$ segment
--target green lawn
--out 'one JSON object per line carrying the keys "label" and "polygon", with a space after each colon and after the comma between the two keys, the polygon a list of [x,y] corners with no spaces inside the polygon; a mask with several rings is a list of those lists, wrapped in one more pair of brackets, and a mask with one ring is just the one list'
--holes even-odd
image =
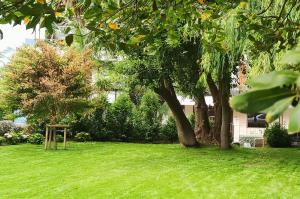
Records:
{"label": "green lawn", "polygon": [[69,143],[69,150],[44,151],[42,146],[30,145],[0,146],[0,199],[31,198],[78,198],[82,199],[91,198],[107,198],[111,199],[120,198],[135,198],[139,199],[150,198],[181,198],[185,199],[200,198],[300,198],[300,149],[237,149],[229,151],[221,151],[216,148],[202,148],[186,149],[176,145],[127,144],[123,143]]}

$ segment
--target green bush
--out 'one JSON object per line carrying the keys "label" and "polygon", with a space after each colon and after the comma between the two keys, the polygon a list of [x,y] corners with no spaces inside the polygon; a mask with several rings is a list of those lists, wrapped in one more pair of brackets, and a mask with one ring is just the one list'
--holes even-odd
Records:
{"label": "green bush", "polygon": [[56,142],[63,142],[64,138],[61,134],[56,134]]}
{"label": "green bush", "polygon": [[100,130],[102,131],[92,132],[91,135],[91,139],[97,141],[107,141],[114,140],[115,137],[112,132],[109,131],[104,128],[105,129]]}
{"label": "green bush", "polygon": [[150,127],[145,126],[145,121],[144,123],[142,115],[138,107],[135,107],[133,111],[132,119],[133,129],[131,136],[131,139],[135,141],[146,141],[146,135],[149,128]]}
{"label": "green bush", "polygon": [[29,134],[39,133],[45,135],[46,125],[50,123],[50,121],[48,120],[43,120],[39,118],[34,117],[30,115],[28,116],[27,117],[27,122],[26,120],[27,125],[24,129],[25,132]]}
{"label": "green bush", "polygon": [[28,142],[29,137],[31,136],[23,131],[20,132],[16,134],[18,134],[20,139],[20,143],[24,143]]}
{"label": "green bush", "polygon": [[4,144],[5,142],[5,138],[2,136],[0,136],[0,146]]}
{"label": "green bush", "polygon": [[107,140],[111,139],[111,133],[106,132],[106,119],[107,111],[109,107],[109,103],[107,101],[107,97],[106,95],[102,95],[98,97],[93,99],[91,104],[93,108],[91,110],[88,114],[81,115],[77,115],[77,116],[76,120],[74,120],[70,127],[70,131],[76,134],[77,133],[82,132],[86,132],[90,133],[92,140]]}
{"label": "green bush", "polygon": [[111,138],[109,133],[107,133],[106,128],[106,117],[107,111],[109,108],[109,104],[107,100],[107,96],[105,95],[101,95],[100,97],[94,98],[92,103],[94,107],[93,111],[90,118],[91,122],[91,127],[90,131],[87,131],[90,133],[93,140],[108,140]]}
{"label": "green bush", "polygon": [[146,120],[143,116],[140,111],[134,111],[134,115],[133,124],[134,127],[133,132],[131,135],[131,139],[135,141],[150,142],[154,142],[160,140],[160,136],[161,124],[158,122],[154,120],[152,124],[149,123],[149,120]]}
{"label": "green bush", "polygon": [[290,138],[286,129],[282,127],[281,127],[279,123],[276,123],[266,129],[264,134],[265,138],[266,136],[267,142],[271,147],[289,147],[291,143],[290,142]]}
{"label": "green bush", "polygon": [[[7,144],[13,145],[21,143],[26,143],[28,139],[29,135],[28,135],[23,132],[23,128],[14,126],[13,128],[6,128],[7,130],[10,129],[9,132],[6,133],[5,132],[3,136],[0,136],[4,138],[5,139],[1,142],[3,143],[5,142]],[[9,125],[4,125],[7,126],[11,126]]]}
{"label": "green bush", "polygon": [[175,119],[173,117],[169,117],[167,121],[162,127],[161,132],[161,136],[164,140],[172,142],[174,142],[178,141],[178,137],[176,125]]}
{"label": "green bush", "polygon": [[109,107],[106,118],[107,118],[107,129],[109,133],[111,133],[113,139],[123,140],[127,140],[132,132],[133,128],[132,119],[132,114],[134,106],[128,95],[124,94],[123,94],[119,96],[118,96],[115,102],[114,101],[110,107]]}
{"label": "green bush", "polygon": [[143,140],[149,142],[153,142],[161,139],[159,134],[161,126],[161,118],[159,112],[159,110],[161,107],[158,96],[155,93],[147,91],[142,97],[140,106],[135,109],[133,113],[133,117],[134,131],[133,138],[136,140]]}
{"label": "green bush", "polygon": [[12,121],[4,120],[5,121],[0,121],[0,136],[5,136],[3,135],[10,132],[16,127],[15,125]]}
{"label": "green bush", "polygon": [[83,132],[79,132],[81,133],[77,133],[75,136],[75,140],[79,142],[85,142],[91,140],[91,137],[89,133]]}
{"label": "green bush", "polygon": [[28,142],[32,144],[42,144],[44,140],[44,136],[42,134],[38,133],[35,133],[33,134],[29,137]]}
{"label": "green bush", "polygon": [[26,127],[16,126],[12,129],[12,130],[18,133],[21,133],[25,128]]}
{"label": "green bush", "polygon": [[77,118],[71,123],[70,128],[70,133],[71,131],[73,135],[76,135],[76,133],[83,132],[90,132],[91,130],[92,122],[90,116],[90,114],[85,114],[87,115],[77,115]]}
{"label": "green bush", "polygon": [[8,144],[13,145],[17,144],[21,142],[21,136],[17,133],[13,131],[12,132],[6,133],[4,134],[5,142]]}

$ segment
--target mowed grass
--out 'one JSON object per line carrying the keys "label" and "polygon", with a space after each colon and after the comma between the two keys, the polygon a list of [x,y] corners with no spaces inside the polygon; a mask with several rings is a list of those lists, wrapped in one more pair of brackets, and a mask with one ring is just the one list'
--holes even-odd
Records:
{"label": "mowed grass", "polygon": [[228,151],[221,151],[214,147],[186,149],[178,145],[163,145],[116,143],[76,143],[70,142],[68,150],[44,151],[42,146],[26,144],[22,145],[0,147],[0,199],[31,198],[77,198],[81,199],[92,198],[107,198],[111,199],[120,198],[140,199],[149,198],[181,198],[185,199],[200,198],[300,198],[300,149],[236,149]]}

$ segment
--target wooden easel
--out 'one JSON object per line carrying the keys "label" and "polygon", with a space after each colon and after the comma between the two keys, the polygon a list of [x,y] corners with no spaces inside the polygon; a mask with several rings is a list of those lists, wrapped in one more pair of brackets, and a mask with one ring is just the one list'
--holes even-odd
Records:
{"label": "wooden easel", "polygon": [[45,150],[49,149],[53,149],[52,148],[56,150],[57,148],[56,136],[56,132],[57,128],[63,128],[64,130],[64,149],[66,149],[67,139],[67,128],[69,128],[69,125],[46,125],[46,129],[45,144]]}

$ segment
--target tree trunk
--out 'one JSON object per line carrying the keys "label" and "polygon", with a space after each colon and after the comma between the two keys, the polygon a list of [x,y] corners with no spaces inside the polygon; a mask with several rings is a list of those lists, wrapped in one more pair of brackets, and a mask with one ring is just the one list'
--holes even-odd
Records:
{"label": "tree trunk", "polygon": [[195,104],[195,132],[197,140],[201,143],[207,144],[211,144],[212,140],[212,137],[210,133],[210,128],[208,116],[208,109],[207,105],[205,101],[205,97],[203,93],[202,94],[195,97],[194,96]]}
{"label": "tree trunk", "polygon": [[219,145],[221,141],[220,132],[221,132],[222,118],[222,108],[220,100],[218,101],[216,101],[214,107],[215,119],[213,128],[213,132],[212,133],[215,140]]}
{"label": "tree trunk", "polygon": [[221,98],[220,91],[219,89],[212,78],[211,74],[209,72],[206,76],[207,83],[210,91],[213,98],[214,106],[214,115],[215,119],[213,127],[211,129],[211,134],[213,135],[214,141],[216,141],[219,145],[221,140],[220,136],[222,121],[222,113]]}
{"label": "tree trunk", "polygon": [[160,88],[154,90],[160,95],[162,96],[167,103],[173,114],[176,124],[179,141],[183,146],[188,147],[196,146],[197,144],[196,138],[192,127],[183,110],[180,103],[177,98],[173,85],[168,81],[164,79],[164,83],[160,86]]}
{"label": "tree trunk", "polygon": [[222,107],[222,116],[221,135],[221,143],[220,148],[224,150],[225,149],[229,149],[230,147],[230,133],[231,113],[231,109],[229,105],[230,87],[231,79],[231,75],[229,71],[228,72],[228,68],[230,68],[229,63],[227,55],[225,58],[225,62],[223,66],[221,71],[219,72],[220,76],[219,80],[220,84],[221,103]]}
{"label": "tree trunk", "polygon": [[231,110],[229,104],[229,98],[225,97],[223,97],[222,100],[222,118],[221,135],[221,146],[220,144],[221,149],[229,149],[230,147],[230,132],[231,114]]}

